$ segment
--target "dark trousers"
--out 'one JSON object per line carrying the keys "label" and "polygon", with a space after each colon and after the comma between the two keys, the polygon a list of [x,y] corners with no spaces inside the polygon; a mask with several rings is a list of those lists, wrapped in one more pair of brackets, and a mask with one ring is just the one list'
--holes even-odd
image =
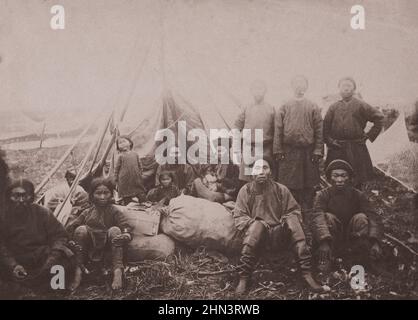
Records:
{"label": "dark trousers", "polygon": [[254,270],[259,259],[261,253],[266,245],[270,245],[274,252],[279,251],[285,247],[290,246],[298,264],[300,271],[311,272],[311,254],[307,246],[305,236],[301,224],[297,216],[291,216],[280,225],[272,227],[268,226],[263,220],[255,220],[247,229],[245,235],[241,254],[239,272],[241,277],[250,277]]}

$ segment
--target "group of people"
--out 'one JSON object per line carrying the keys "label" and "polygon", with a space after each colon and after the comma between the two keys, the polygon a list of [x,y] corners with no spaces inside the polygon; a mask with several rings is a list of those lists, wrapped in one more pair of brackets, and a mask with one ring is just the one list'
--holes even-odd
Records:
{"label": "group of people", "polygon": [[[100,262],[110,258],[113,274],[112,289],[121,289],[123,282],[124,247],[132,238],[131,227],[119,208],[113,204],[115,189],[124,206],[135,200],[141,203],[148,201],[166,206],[172,198],[185,194],[217,202],[237,201],[232,212],[236,227],[243,235],[242,251],[238,268],[240,277],[236,292],[241,295],[248,290],[251,276],[265,247],[274,251],[290,247],[306,285],[313,290],[322,292],[323,288],[313,277],[313,251],[319,271],[330,271],[333,260],[340,250],[348,247],[365,265],[380,258],[381,252],[379,241],[381,229],[380,222],[360,186],[374,175],[366,140],[374,141],[381,130],[384,116],[380,111],[354,96],[356,88],[355,80],[347,77],[339,81],[341,100],[331,105],[323,120],[319,106],[304,97],[309,85],[306,77],[298,76],[291,81],[295,97],[277,109],[264,101],[266,87],[261,82],[253,86],[254,102],[243,110],[234,125],[239,129],[263,129],[263,157],[250,164],[242,163],[239,168],[232,163],[224,164],[196,165],[178,163],[161,165],[156,169],[155,186],[147,190],[144,183],[142,161],[133,149],[133,141],[127,136],[118,137],[116,144],[118,155],[114,169],[114,179],[96,178],[91,182],[88,194],[82,189],[76,190],[71,201],[78,209],[65,228],[52,214],[57,205],[56,196],[46,195],[45,207],[34,203],[34,185],[27,180],[8,181],[6,173],[2,178],[6,186],[1,199],[0,250],[0,276],[9,275],[19,282],[33,282],[50,275],[49,268],[55,264],[66,265],[74,271],[69,286],[73,291],[80,285],[83,275],[88,272],[86,262]],[[324,156],[324,144],[328,145],[325,162],[325,175],[331,186],[314,194],[320,180],[320,163]],[[308,212],[311,222],[309,226],[313,237],[312,249],[308,246],[304,229],[304,218]],[[66,172],[67,184],[61,187],[63,194],[76,175]],[[218,146],[219,161],[227,150],[222,146]],[[169,151],[177,158],[179,149],[173,146]],[[372,128],[365,133],[366,122],[373,122]],[[252,174],[244,174],[247,167]]]}
{"label": "group of people", "polygon": [[[112,269],[112,289],[117,290],[122,288],[123,282],[124,259],[123,250],[125,244],[132,239],[131,228],[123,212],[113,202],[114,185],[111,180],[104,178],[96,178],[91,183],[87,200],[89,205],[78,211],[78,215],[65,226],[59,222],[48,207],[52,202],[47,202],[45,206],[35,203],[35,189],[33,183],[26,179],[21,178],[16,180],[9,181],[7,175],[2,175],[1,182],[5,187],[2,193],[0,236],[0,296],[9,297],[24,287],[30,287],[37,290],[51,290],[52,267],[57,266],[63,267],[65,279],[64,287],[73,290],[77,289],[81,282],[83,275],[89,272],[85,265],[89,263],[97,264],[102,267],[103,272],[108,272],[106,267],[108,260]],[[4,167],[7,173],[7,167],[3,159]]]}
{"label": "group of people", "polygon": [[[263,128],[263,146],[264,160],[255,161],[252,177],[245,177],[244,172],[246,164],[241,165],[240,180],[252,180],[239,191],[234,211],[234,216],[237,228],[244,230],[245,234],[241,256],[240,281],[236,290],[238,294],[247,291],[250,276],[255,267],[262,248],[267,244],[272,247],[290,244],[306,283],[314,290],[322,290],[311,275],[311,253],[307,245],[303,228],[301,210],[311,219],[310,227],[313,237],[313,249],[317,253],[318,269],[322,271],[328,271],[338,249],[349,246],[365,265],[380,257],[379,234],[381,230],[379,217],[374,213],[365,194],[360,190],[363,184],[373,177],[373,169],[371,160],[366,144],[367,140],[374,141],[382,130],[384,116],[378,109],[355,97],[356,85],[355,81],[349,77],[342,78],[338,83],[341,99],[330,106],[323,120],[319,106],[304,97],[308,87],[308,80],[302,76],[296,76],[291,83],[294,93],[294,97],[277,109],[263,101],[266,89],[263,84],[258,84],[253,87],[254,103],[246,108],[235,123],[238,129],[256,129]],[[315,194],[315,189],[320,183],[320,173],[319,166],[324,155],[324,143],[327,147],[327,155],[325,161],[325,174],[331,186]],[[374,124],[366,133],[365,129],[368,121]]]}

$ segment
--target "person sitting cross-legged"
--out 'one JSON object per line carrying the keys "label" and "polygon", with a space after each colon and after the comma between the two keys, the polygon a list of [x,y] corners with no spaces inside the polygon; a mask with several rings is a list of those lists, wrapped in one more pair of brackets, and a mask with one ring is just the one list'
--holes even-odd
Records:
{"label": "person sitting cross-legged", "polygon": [[73,269],[73,254],[68,245],[68,234],[62,225],[47,208],[34,203],[35,189],[31,181],[21,178],[10,183],[5,192],[5,206],[0,225],[0,275],[8,280],[33,289],[50,289],[51,267],[58,265],[63,267],[66,274],[70,275]]}
{"label": "person sitting cross-legged", "polygon": [[255,268],[261,253],[266,246],[270,245],[275,252],[286,244],[290,244],[305,283],[314,291],[320,291],[324,289],[314,279],[311,272],[311,254],[307,246],[304,232],[301,223],[302,217],[300,208],[287,187],[272,180],[270,162],[265,159],[258,159],[253,165],[253,180],[242,187],[239,192],[233,214],[237,229],[245,232],[241,254],[239,270],[240,279],[235,293],[242,296],[248,289],[250,278]]}
{"label": "person sitting cross-legged", "polygon": [[95,262],[104,262],[104,253],[110,253],[113,272],[112,290],[117,290],[122,288],[123,269],[123,253],[124,245],[132,239],[131,232],[132,228],[128,222],[122,211],[112,204],[113,198],[114,185],[110,179],[102,178],[97,178],[92,181],[89,193],[90,201],[95,205],[83,211],[80,216],[67,226],[67,230],[72,237],[76,253],[77,264],[74,281],[70,286],[70,290],[75,290],[81,283],[84,266],[88,259]]}
{"label": "person sitting cross-legged", "polygon": [[381,231],[380,220],[372,208],[365,194],[352,186],[353,170],[350,164],[343,160],[338,159],[331,162],[326,169],[326,177],[331,182],[331,186],[319,192],[316,196],[314,203],[314,208],[311,228],[313,237],[314,245],[318,252],[318,269],[323,272],[327,272],[331,269],[333,257],[336,251],[344,248],[348,244],[355,259],[359,259],[359,263],[366,263],[376,261],[381,255],[381,248],[379,244],[379,240]]}

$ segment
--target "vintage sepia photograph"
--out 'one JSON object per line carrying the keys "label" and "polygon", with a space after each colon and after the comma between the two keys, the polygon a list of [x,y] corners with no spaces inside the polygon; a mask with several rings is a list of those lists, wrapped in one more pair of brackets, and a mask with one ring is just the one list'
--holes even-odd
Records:
{"label": "vintage sepia photograph", "polygon": [[[0,300],[154,300],[152,316],[262,315],[265,300],[418,300],[418,1],[409,0],[0,0]],[[202,301],[198,308],[182,303]]]}

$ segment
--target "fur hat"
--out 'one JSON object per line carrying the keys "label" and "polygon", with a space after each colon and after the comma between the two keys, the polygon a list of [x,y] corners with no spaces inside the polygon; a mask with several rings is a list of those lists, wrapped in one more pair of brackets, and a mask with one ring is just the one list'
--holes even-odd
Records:
{"label": "fur hat", "polygon": [[24,189],[30,197],[30,202],[33,202],[35,197],[35,188],[33,183],[27,179],[21,178],[16,180],[11,181],[11,182],[6,190],[6,198],[9,199],[11,195],[12,190],[15,188],[19,188],[19,187]]}
{"label": "fur hat", "polygon": [[340,159],[335,159],[337,160],[333,160],[327,167],[325,171],[326,176],[329,181],[331,174],[333,170],[340,169],[345,170],[349,175],[351,179],[354,175],[354,171],[352,167],[349,163],[345,161]]}

